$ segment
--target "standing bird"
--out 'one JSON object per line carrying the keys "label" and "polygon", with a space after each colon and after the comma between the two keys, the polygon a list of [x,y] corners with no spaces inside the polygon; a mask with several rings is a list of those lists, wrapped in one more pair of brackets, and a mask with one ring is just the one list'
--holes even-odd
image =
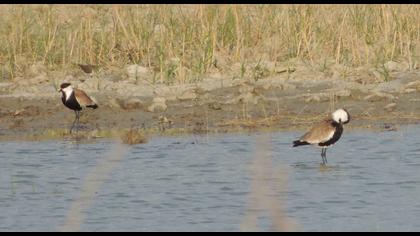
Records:
{"label": "standing bird", "polygon": [[77,64],[83,72],[87,73],[88,74],[92,74],[94,71],[95,70],[98,68],[98,65],[84,64]]}
{"label": "standing bird", "polygon": [[346,109],[339,109],[332,113],[331,118],[326,119],[319,123],[313,126],[311,130],[306,133],[299,139],[293,142],[293,147],[304,145],[316,145],[322,148],[321,154],[322,160],[322,164],[327,164],[326,152],[327,148],[334,143],[339,140],[343,132],[343,124],[347,124],[350,120],[350,116]]}
{"label": "standing bird", "polygon": [[[77,66],[86,74],[91,78],[93,78],[97,71],[98,71],[99,67],[98,65],[86,64],[72,63]],[[83,77],[79,79],[81,80],[79,81],[84,82],[86,79],[86,77]]]}
{"label": "standing bird", "polygon": [[76,123],[76,121],[78,126],[79,122],[80,114],[84,107],[88,107],[94,109],[98,108],[98,105],[83,91],[79,89],[73,88],[70,83],[62,83],[60,86],[59,92],[62,92],[62,101],[64,105],[75,112],[75,119],[70,130],[70,134]]}

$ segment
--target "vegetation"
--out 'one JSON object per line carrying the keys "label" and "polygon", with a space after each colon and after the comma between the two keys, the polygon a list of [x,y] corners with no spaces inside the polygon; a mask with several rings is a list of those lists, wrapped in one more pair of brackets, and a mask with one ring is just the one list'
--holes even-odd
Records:
{"label": "vegetation", "polygon": [[242,75],[247,68],[256,69],[251,74],[257,80],[265,73],[262,62],[286,63],[293,59],[303,60],[325,69],[329,62],[354,67],[367,65],[378,68],[386,62],[392,60],[405,60],[412,69],[417,63],[419,58],[420,22],[419,5],[128,5],[1,5],[0,10],[0,62],[2,78],[12,78],[21,73],[29,66],[36,63],[42,63],[50,69],[65,69],[77,63],[97,64],[106,69],[113,67],[122,67],[128,64],[137,64],[151,68],[156,82],[190,82],[201,78],[203,74],[216,72],[227,73],[235,65],[239,65]]}

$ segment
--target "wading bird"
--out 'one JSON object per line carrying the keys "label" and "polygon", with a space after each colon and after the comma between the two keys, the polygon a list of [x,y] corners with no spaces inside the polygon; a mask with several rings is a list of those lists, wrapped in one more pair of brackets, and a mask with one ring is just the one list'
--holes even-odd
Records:
{"label": "wading bird", "polygon": [[70,83],[62,83],[59,90],[62,94],[62,101],[64,105],[75,112],[75,119],[70,129],[71,134],[76,122],[78,127],[79,123],[80,114],[83,108],[88,107],[94,109],[98,108],[98,105],[82,90],[75,88],[72,87]]}
{"label": "wading bird", "polygon": [[304,145],[316,145],[322,148],[321,154],[322,160],[322,164],[327,164],[326,152],[327,148],[332,145],[339,140],[343,132],[343,124],[347,124],[350,120],[350,116],[346,109],[338,109],[332,113],[330,118],[324,120],[315,125],[306,133],[302,137],[297,140],[293,141],[293,147]]}

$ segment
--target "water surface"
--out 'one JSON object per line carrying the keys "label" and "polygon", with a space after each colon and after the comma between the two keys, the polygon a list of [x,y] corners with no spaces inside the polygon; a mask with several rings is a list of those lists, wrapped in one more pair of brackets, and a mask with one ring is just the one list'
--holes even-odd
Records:
{"label": "water surface", "polygon": [[[308,231],[420,231],[420,126],[405,126],[394,132],[345,132],[341,140],[327,152],[328,167],[321,167],[320,149],[308,146],[292,149],[291,142],[302,133],[292,132],[217,135],[211,136],[158,137],[150,139],[148,143],[123,148],[111,140],[99,140],[94,143],[78,143],[71,141],[27,142],[0,142],[0,231],[55,231],[63,229],[76,211],[81,221],[77,227],[83,231],[236,231],[252,229],[262,231],[276,230],[272,223],[282,219],[275,219],[255,195],[266,195],[268,203],[280,206],[281,212],[297,225],[295,230]],[[256,217],[255,225],[251,227],[246,219]],[[258,193],[253,182],[262,190]],[[266,184],[271,191],[263,191]],[[90,190],[92,195],[82,195]],[[259,167],[260,162],[269,161]]]}

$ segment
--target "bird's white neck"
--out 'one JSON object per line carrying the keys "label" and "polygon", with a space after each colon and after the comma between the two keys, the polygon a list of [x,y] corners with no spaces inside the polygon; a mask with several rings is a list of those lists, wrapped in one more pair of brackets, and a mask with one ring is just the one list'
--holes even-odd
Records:
{"label": "bird's white neck", "polygon": [[61,90],[65,93],[65,97],[66,101],[69,99],[73,91],[73,88],[70,86],[67,87]]}

